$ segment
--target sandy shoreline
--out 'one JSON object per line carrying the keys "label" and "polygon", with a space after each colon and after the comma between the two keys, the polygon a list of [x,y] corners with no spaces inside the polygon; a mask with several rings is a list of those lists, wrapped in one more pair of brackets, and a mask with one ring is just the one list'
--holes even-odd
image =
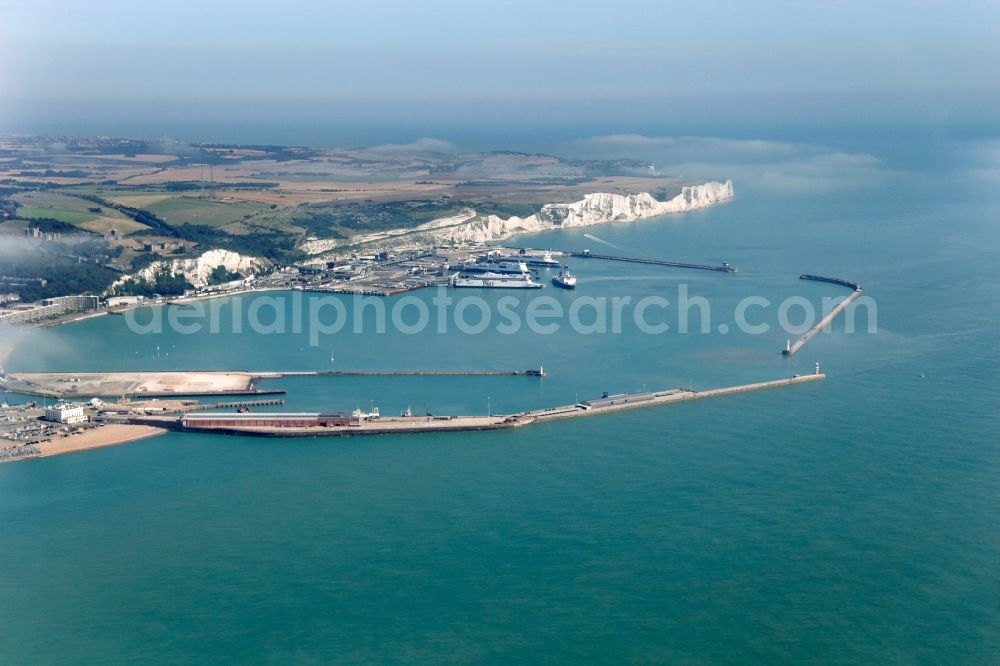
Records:
{"label": "sandy shoreline", "polygon": [[108,424],[100,427],[89,429],[83,432],[70,435],[43,442],[37,444],[40,453],[0,461],[0,463],[66,454],[98,448],[128,443],[164,434],[167,430],[160,428],[146,425]]}

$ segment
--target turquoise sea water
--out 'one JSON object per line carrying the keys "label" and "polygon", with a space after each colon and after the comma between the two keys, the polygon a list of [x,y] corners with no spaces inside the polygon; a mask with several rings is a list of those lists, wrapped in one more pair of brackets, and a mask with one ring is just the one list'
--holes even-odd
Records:
{"label": "turquoise sea water", "polygon": [[[406,408],[444,413],[508,412],[619,391],[692,385],[703,388],[788,376],[821,361],[830,378],[817,384],[494,433],[280,441],[173,434],[131,445],[0,466],[0,544],[6,560],[0,580],[0,658],[4,663],[137,662],[664,662],[668,663],[937,662],[994,663],[1000,653],[1000,415],[997,253],[1000,205],[988,142],[910,139],[863,146],[879,160],[868,185],[831,179],[807,189],[737,179],[737,199],[712,209],[633,224],[614,224],[522,239],[537,247],[579,248],[712,263],[731,261],[741,272],[725,275],[573,260],[581,284],[575,294],[542,290],[567,305],[577,296],[675,296],[679,283],[712,303],[712,334],[645,335],[628,326],[615,335],[503,333],[337,334],[311,348],[307,334],[134,335],[117,316],[95,319],[40,333],[21,344],[8,369],[126,369],[525,368],[545,364],[549,377],[301,378],[267,382],[288,390],[288,409]],[[815,303],[845,290],[795,279],[803,271],[859,280],[878,306],[878,333],[820,334],[793,360],[779,354],[787,334],[719,334],[740,298],[803,296]],[[252,301],[224,306],[224,318]]]}

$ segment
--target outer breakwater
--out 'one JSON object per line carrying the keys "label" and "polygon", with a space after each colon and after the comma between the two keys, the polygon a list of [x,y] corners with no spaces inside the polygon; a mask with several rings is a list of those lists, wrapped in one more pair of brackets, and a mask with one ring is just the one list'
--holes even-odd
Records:
{"label": "outer breakwater", "polygon": [[853,289],[852,293],[834,308],[814,326],[793,343],[789,342],[782,353],[787,356],[791,356],[795,354],[817,334],[831,324],[834,319],[849,305],[861,296],[862,288],[858,283],[844,279],[806,274],[802,274],[799,279],[824,282],[840,285]]}
{"label": "outer breakwater", "polygon": [[587,251],[580,252],[572,251],[564,251],[563,254],[576,257],[633,263],[671,267],[704,270],[728,273],[736,273],[737,269],[725,262],[718,266],[713,265],[671,261],[654,259],[647,259],[612,255],[594,254]]}

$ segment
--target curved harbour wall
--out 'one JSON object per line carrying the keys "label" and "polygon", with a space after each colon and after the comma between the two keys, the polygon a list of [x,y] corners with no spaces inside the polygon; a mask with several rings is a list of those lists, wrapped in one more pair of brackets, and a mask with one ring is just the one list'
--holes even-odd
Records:
{"label": "curved harbour wall", "polygon": [[814,326],[793,343],[789,343],[782,352],[785,356],[791,356],[795,354],[817,334],[828,326],[843,310],[860,296],[862,292],[861,286],[856,282],[839,278],[830,277],[807,274],[802,274],[799,279],[824,282],[840,285],[853,289],[852,293]]}

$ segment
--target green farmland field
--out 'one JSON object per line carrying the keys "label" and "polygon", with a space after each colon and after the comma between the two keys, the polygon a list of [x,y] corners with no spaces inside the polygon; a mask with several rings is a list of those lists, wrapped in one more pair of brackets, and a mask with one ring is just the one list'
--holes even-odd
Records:
{"label": "green farmland field", "polygon": [[[20,217],[28,219],[53,219],[73,225],[83,230],[98,233],[103,233],[113,228],[124,234],[146,229],[145,225],[138,223],[115,209],[102,206],[71,195],[54,192],[44,191],[40,192],[27,192],[18,194],[12,198],[20,204],[17,213]],[[90,209],[98,209],[97,213]]]}
{"label": "green farmland field", "polygon": [[251,202],[227,202],[199,199],[192,197],[176,196],[147,205],[145,209],[153,213],[172,226],[178,226],[188,223],[221,227],[267,208],[267,205]]}

